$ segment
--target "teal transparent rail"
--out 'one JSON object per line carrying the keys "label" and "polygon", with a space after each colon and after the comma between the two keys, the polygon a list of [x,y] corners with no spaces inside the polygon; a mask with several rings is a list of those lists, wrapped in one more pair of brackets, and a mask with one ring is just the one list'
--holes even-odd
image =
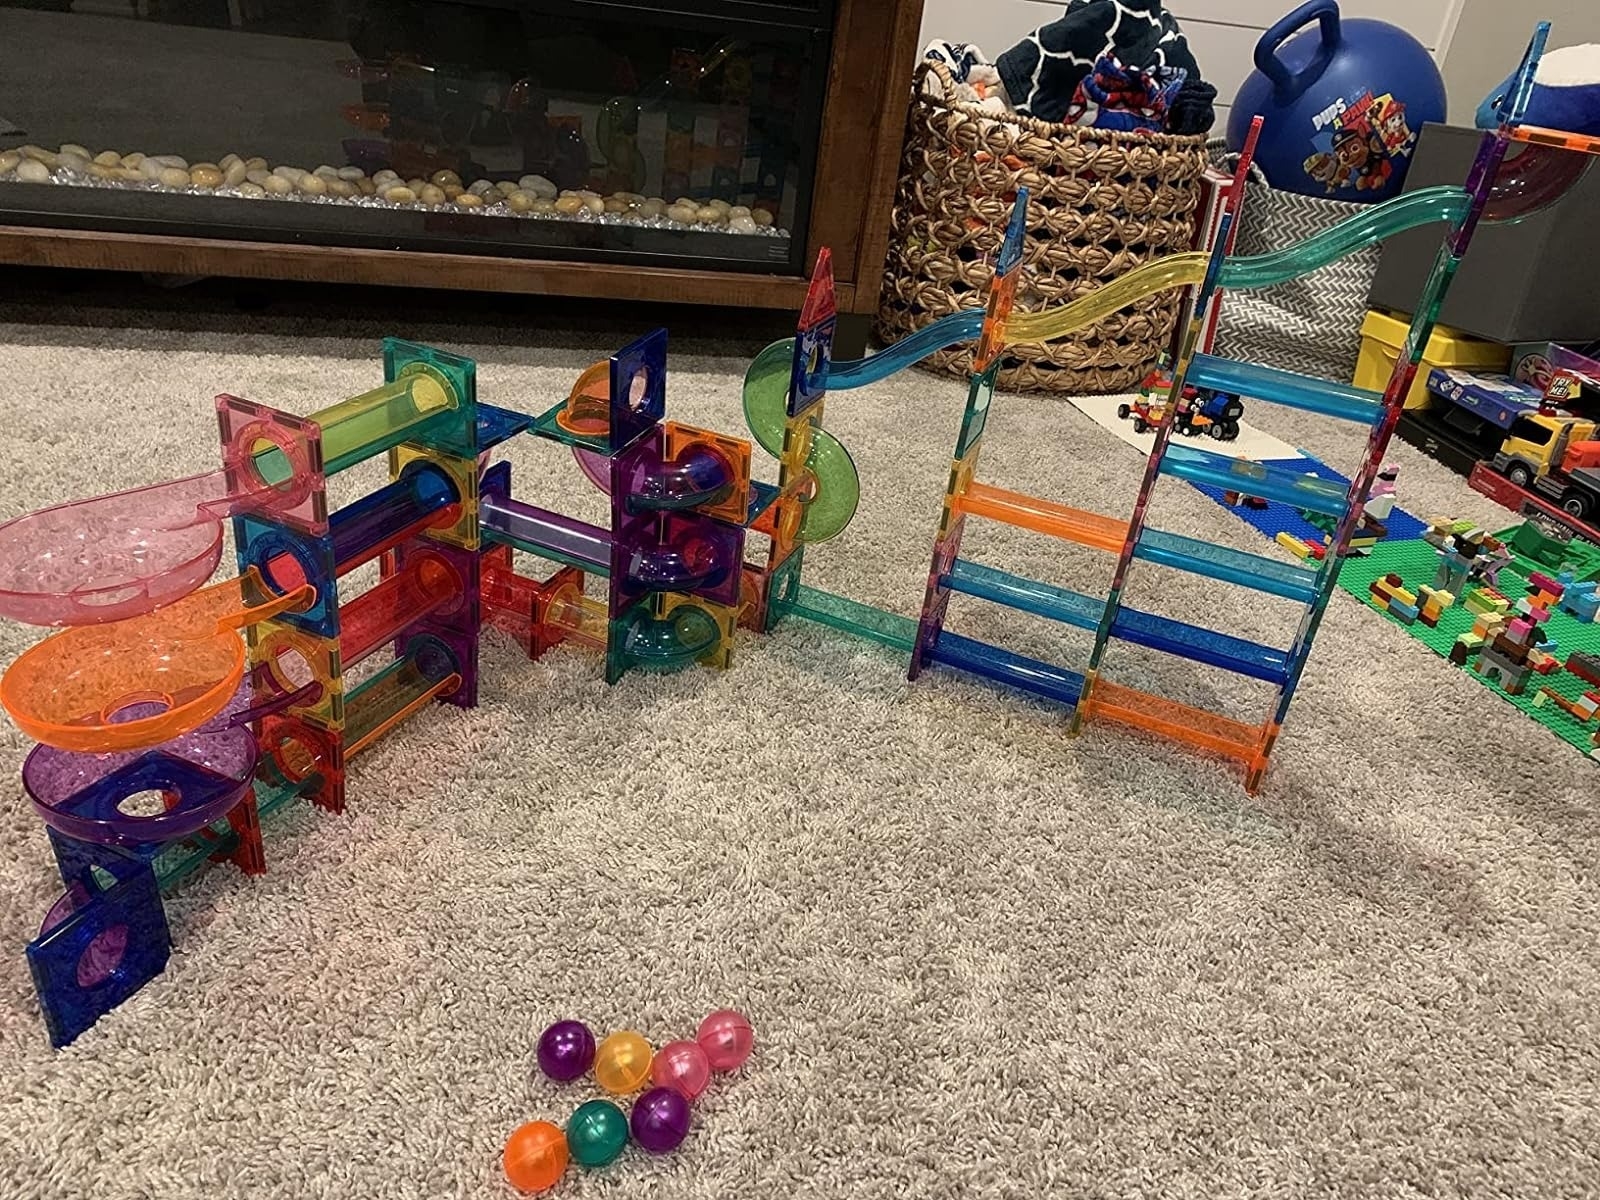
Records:
{"label": "teal transparent rail", "polygon": [[1347,503],[1346,485],[1311,475],[1264,466],[1247,460],[1235,459],[1189,447],[1173,445],[1169,447],[1161,463],[1162,472],[1196,483],[1204,484],[1332,516],[1343,516]]}
{"label": "teal transparent rail", "polygon": [[[1303,276],[1403,231],[1436,222],[1455,221],[1465,214],[1470,199],[1461,187],[1441,186],[1421,190],[1366,209],[1337,225],[1294,246],[1264,255],[1230,258],[1223,262],[1218,283],[1227,290],[1247,290],[1269,287]],[[972,309],[947,315],[877,354],[860,359],[831,362],[827,379],[830,390],[846,390],[877,382],[944,347],[977,338],[983,328],[984,310]],[[1150,274],[1146,283],[1127,282],[1140,293],[1123,298],[1124,303],[1173,286],[1199,283],[1207,255],[1193,252],[1151,262],[1136,270]],[[1041,329],[1056,324],[1052,314],[1060,313],[1062,328],[1048,332],[1053,338],[1092,321],[1100,306],[1091,294],[1069,304],[1026,315],[1012,331],[1018,341],[1044,335],[1024,329],[1030,322]],[[1076,322],[1068,311],[1082,305],[1083,320]]]}
{"label": "teal transparent rail", "polygon": [[1380,394],[1346,384],[1326,381],[1280,369],[1197,353],[1187,374],[1186,383],[1369,425],[1375,424],[1384,412]]}
{"label": "teal transparent rail", "polygon": [[899,341],[877,354],[854,360],[834,361],[829,366],[827,383],[830,390],[848,390],[879,381],[947,346],[976,339],[981,332],[984,318],[984,309],[973,309],[950,314]]}
{"label": "teal transparent rail", "polygon": [[985,599],[1091,631],[1097,628],[1104,609],[1104,602],[1054,585],[1025,578],[966,560],[957,559],[943,581],[951,590]]}
{"label": "teal transparent rail", "polygon": [[1136,558],[1309,604],[1316,594],[1319,572],[1286,559],[1269,558],[1147,527],[1142,531],[1133,553]]}
{"label": "teal transparent rail", "polygon": [[1429,224],[1459,220],[1469,208],[1469,195],[1458,186],[1438,186],[1414,192],[1366,209],[1327,230],[1293,246],[1267,254],[1226,259],[1221,269],[1219,284],[1225,289],[1242,290],[1269,287],[1295,279],[1406,230]]}
{"label": "teal transparent rail", "polygon": [[775,599],[774,603],[783,614],[796,616],[874,641],[909,654],[915,645],[918,624],[915,620],[844,597],[803,585],[798,588],[793,600]]}

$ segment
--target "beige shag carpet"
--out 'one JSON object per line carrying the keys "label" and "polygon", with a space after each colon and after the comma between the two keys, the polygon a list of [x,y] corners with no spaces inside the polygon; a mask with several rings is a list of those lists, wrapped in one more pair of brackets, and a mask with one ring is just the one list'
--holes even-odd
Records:
{"label": "beige shag carpet", "polygon": [[[215,868],[167,900],[176,948],[166,974],[60,1054],[48,1049],[22,953],[58,890],[45,837],[15,781],[25,743],[8,725],[0,742],[0,1197],[34,1200],[503,1197],[502,1139],[525,1119],[562,1120],[594,1090],[529,1077],[537,1031],[560,1016],[671,1039],[721,1004],[748,1011],[760,1040],[751,1065],[707,1095],[683,1150],[566,1178],[558,1195],[732,1200],[737,1197],[1579,1197],[1600,1193],[1600,952],[1596,945],[1599,777],[1590,763],[1342,593],[1336,597],[1262,795],[1246,798],[1235,769],[1109,726],[1068,741],[1058,710],[938,671],[908,686],[902,661],[871,646],[804,624],[741,640],[733,669],[604,684],[596,656],[564,648],[531,665],[496,635],[485,641],[479,709],[431,708],[354,765],[344,817],[297,809],[270,821],[264,879]],[[478,358],[483,399],[538,411],[562,397],[580,369],[649,326],[640,309],[611,324],[518,307],[341,291],[324,307],[233,311],[157,290],[68,291],[31,283],[0,308],[0,516],[213,465],[212,394],[224,390],[306,412],[380,380],[378,337],[392,331]],[[964,394],[960,382],[916,372],[829,401],[828,418],[860,463],[864,496],[855,524],[808,558],[810,582],[914,614]],[[1057,398],[1003,396],[994,405],[982,471],[987,480],[1097,509],[1127,511],[1141,461]],[[765,339],[746,330],[719,340],[716,316],[675,314],[668,406],[673,417],[739,433],[742,366]],[[1283,641],[1298,610],[1281,601],[1140,566],[1129,598],[1197,622]],[[973,558],[1039,578],[1103,590],[1111,560],[1020,531],[988,526],[968,535]],[[1253,718],[1266,688],[1124,647],[1107,660],[1114,678]],[[951,628],[1072,665],[1088,638],[957,597]],[[512,449],[520,494],[583,516],[600,511],[569,459],[529,441]],[[1417,512],[1505,519],[1445,470],[1398,444],[1403,504]],[[1236,518],[1175,482],[1156,496],[1161,527],[1262,549]],[[1249,419],[1340,466],[1360,452],[1352,429],[1255,405]],[[7,626],[0,647],[8,661],[32,635]]]}

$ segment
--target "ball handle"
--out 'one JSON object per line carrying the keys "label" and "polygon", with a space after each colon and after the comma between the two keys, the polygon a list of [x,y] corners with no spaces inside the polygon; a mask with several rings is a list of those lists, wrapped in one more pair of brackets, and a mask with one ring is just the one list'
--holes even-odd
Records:
{"label": "ball handle", "polygon": [[[1309,0],[1267,29],[1257,43],[1253,55],[1255,66],[1269,79],[1280,94],[1297,95],[1316,80],[1326,68],[1341,40],[1340,13],[1337,0]],[[1313,59],[1300,71],[1293,74],[1277,55],[1277,50],[1290,38],[1314,20],[1320,23],[1321,40]]]}

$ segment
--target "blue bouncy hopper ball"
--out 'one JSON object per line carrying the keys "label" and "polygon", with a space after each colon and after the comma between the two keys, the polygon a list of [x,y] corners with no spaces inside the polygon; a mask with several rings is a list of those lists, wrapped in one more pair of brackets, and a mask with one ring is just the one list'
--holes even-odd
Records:
{"label": "blue bouncy hopper ball", "polygon": [[1442,78],[1429,52],[1404,30],[1380,20],[1341,18],[1336,0],[1309,0],[1265,32],[1254,50],[1255,71],[1242,85],[1234,101],[1226,134],[1230,150],[1240,150],[1256,113],[1265,119],[1255,158],[1274,188],[1322,198],[1364,202],[1380,202],[1400,193],[1423,123],[1444,121],[1447,100]]}

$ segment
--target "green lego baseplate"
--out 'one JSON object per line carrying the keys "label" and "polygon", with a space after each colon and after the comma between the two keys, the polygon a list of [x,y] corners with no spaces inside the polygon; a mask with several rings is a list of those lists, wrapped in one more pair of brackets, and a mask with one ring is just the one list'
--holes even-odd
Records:
{"label": "green lego baseplate", "polygon": [[[1474,669],[1475,654],[1462,669],[1481,685],[1587,755],[1600,758],[1592,739],[1600,729],[1600,720],[1582,722],[1547,699],[1542,706],[1535,703],[1544,686],[1572,701],[1586,692],[1600,690],[1564,668],[1548,675],[1530,674],[1523,694],[1511,696],[1499,683],[1487,680]],[[1401,576],[1405,588],[1415,593],[1420,586],[1432,584],[1441,559],[1435,547],[1423,539],[1380,541],[1368,556],[1347,559],[1338,583],[1370,608],[1370,584],[1391,573]],[[1529,573],[1540,572],[1553,578],[1562,570],[1572,571],[1577,579],[1591,578],[1600,563],[1600,552],[1574,539],[1565,565],[1559,569],[1551,562],[1537,562],[1517,554],[1499,573],[1497,590],[1513,603],[1529,594],[1526,586]],[[1470,584],[1452,607],[1443,611],[1436,627],[1429,627],[1419,620],[1409,626],[1387,610],[1384,615],[1438,654],[1447,658],[1458,636],[1471,631],[1476,617],[1464,601],[1480,584]],[[1554,656],[1563,663],[1575,651],[1600,656],[1600,622],[1586,623],[1554,608],[1541,629],[1555,643]],[[1518,526],[1493,534],[1509,546]]]}

